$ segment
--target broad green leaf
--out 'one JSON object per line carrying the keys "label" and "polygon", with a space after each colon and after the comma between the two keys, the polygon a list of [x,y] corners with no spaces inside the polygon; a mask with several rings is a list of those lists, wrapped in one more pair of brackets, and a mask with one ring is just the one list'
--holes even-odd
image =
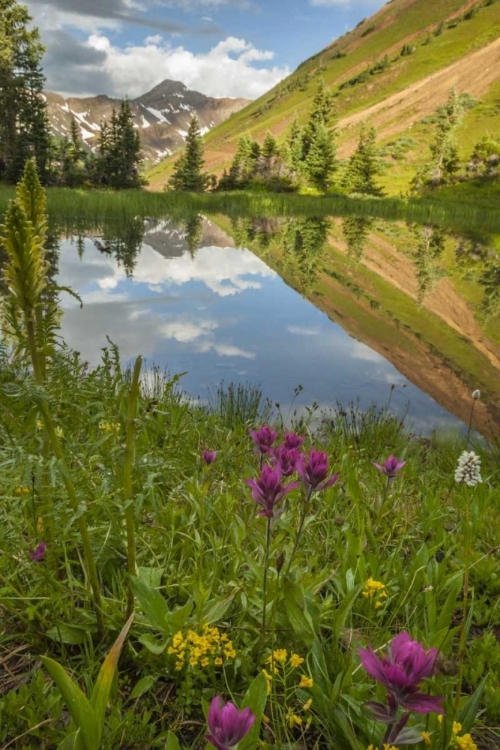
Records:
{"label": "broad green leaf", "polygon": [[233,601],[235,594],[233,593],[227,597],[220,599],[213,603],[208,603],[203,612],[202,619],[204,623],[211,625],[221,620],[227,612]]}
{"label": "broad green leaf", "polygon": [[169,729],[167,736],[167,741],[165,746],[165,750],[181,750],[181,747],[177,738],[175,734]]}
{"label": "broad green leaf", "polygon": [[156,655],[159,655],[163,653],[167,647],[168,641],[163,641],[159,640],[150,634],[144,634],[139,638],[139,642],[143,645],[152,653]]}
{"label": "broad green leaf", "polygon": [[169,612],[166,618],[167,628],[170,635],[173,635],[184,627],[190,614],[191,614],[193,607],[193,602],[190,600],[183,606]]}
{"label": "broad green leaf", "polygon": [[141,696],[147,692],[152,688],[155,683],[157,678],[150,675],[143,678],[137,682],[132,691],[128,699],[131,700],[135,699]]}
{"label": "broad green leaf", "polygon": [[81,731],[81,736],[85,750],[98,750],[100,741],[100,733],[96,714],[90,703],[84,694],[59,664],[53,660],[47,657],[41,657],[41,660],[60,691],[67,705],[72,718],[77,728]]}
{"label": "broad green leaf", "polygon": [[241,748],[247,750],[251,750],[256,747],[259,739],[260,729],[268,695],[267,691],[268,689],[266,676],[261,672],[251,683],[244,697],[241,705],[241,709],[249,707],[256,718],[251,730],[241,743]]}
{"label": "broad green leaf", "polygon": [[167,625],[167,617],[169,613],[167,603],[159,591],[147,585],[144,581],[136,577],[131,579],[131,587],[146,617],[151,625],[165,635],[171,635]]}
{"label": "broad green leaf", "polygon": [[109,697],[114,677],[116,673],[119,658],[134,617],[134,613],[132,613],[106,657],[101,667],[92,695],[91,703],[97,717],[99,730],[99,735],[101,736],[104,723],[105,712],[109,701]]}
{"label": "broad green leaf", "polygon": [[158,588],[161,584],[162,577],[164,572],[164,568],[139,567],[138,572],[138,577],[149,586],[154,588]]}
{"label": "broad green leaf", "polygon": [[440,609],[440,613],[437,620],[436,627],[437,630],[441,630],[449,627],[453,617],[459,595],[462,589],[462,581],[460,580],[455,581],[444,604]]}
{"label": "broad green leaf", "polygon": [[79,729],[75,732],[73,732],[64,739],[58,746],[58,750],[85,750],[85,747],[81,738],[81,732]]}
{"label": "broad green leaf", "polygon": [[486,678],[484,678],[470,697],[460,712],[457,719],[462,726],[462,733],[469,733],[474,726],[478,712],[483,691],[486,683]]}
{"label": "broad green leaf", "polygon": [[81,645],[89,638],[89,631],[83,628],[77,626],[73,626],[65,623],[60,624],[52,627],[46,632],[47,637],[56,642],[71,645]]}

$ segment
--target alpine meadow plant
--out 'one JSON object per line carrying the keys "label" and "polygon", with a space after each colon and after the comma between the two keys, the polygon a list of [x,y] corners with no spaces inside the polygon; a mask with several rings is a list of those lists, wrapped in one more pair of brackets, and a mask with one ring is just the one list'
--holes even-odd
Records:
{"label": "alpine meadow plant", "polygon": [[435,713],[442,714],[444,698],[432,696],[419,690],[422,681],[436,674],[438,651],[433,648],[427,650],[417,641],[412,639],[408,632],[402,632],[388,644],[384,655],[379,656],[371,646],[359,650],[362,665],[366,672],[386,688],[386,703],[371,701],[364,704],[377,721],[384,723],[387,727],[382,743],[397,744],[411,744],[422,740],[422,731],[406,727],[412,712],[423,714]]}

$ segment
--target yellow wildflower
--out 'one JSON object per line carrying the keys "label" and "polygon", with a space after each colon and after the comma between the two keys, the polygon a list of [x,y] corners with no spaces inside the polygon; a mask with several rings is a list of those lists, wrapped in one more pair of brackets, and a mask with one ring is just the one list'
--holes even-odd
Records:
{"label": "yellow wildflower", "polygon": [[183,667],[183,662],[181,661],[177,661],[175,664],[175,670],[178,671],[182,669]]}
{"label": "yellow wildflower", "polygon": [[452,730],[453,735],[458,735],[462,730],[462,726],[459,722],[455,722],[454,720]]}
{"label": "yellow wildflower", "polygon": [[273,651],[273,653],[272,658],[277,662],[283,664],[286,662],[287,658],[287,650],[285,649],[280,649]]}
{"label": "yellow wildflower", "polygon": [[430,733],[426,731],[422,731],[421,735],[424,743],[427,747],[430,747],[432,743],[431,735]]}
{"label": "yellow wildflower", "polygon": [[304,712],[306,712],[310,710],[313,701],[310,699],[305,703],[304,703],[302,708]]}
{"label": "yellow wildflower", "polygon": [[100,430],[106,434],[112,434],[110,433],[118,434],[121,428],[119,423],[115,422],[100,421],[99,426]]}
{"label": "yellow wildflower", "polygon": [[289,727],[292,728],[303,725],[302,724],[302,719],[299,715],[294,714],[292,709],[290,709],[287,718]]}
{"label": "yellow wildflower", "polygon": [[454,741],[455,747],[459,750],[477,750],[477,746],[469,733],[459,736],[455,736]]}
{"label": "yellow wildflower", "polygon": [[314,682],[312,678],[307,676],[308,675],[302,675],[301,678],[299,685],[300,688],[312,688],[314,684]]}
{"label": "yellow wildflower", "polygon": [[374,608],[378,610],[380,608],[384,605],[383,604],[381,601],[377,600],[374,604]]}
{"label": "yellow wildflower", "polygon": [[221,657],[216,657],[214,660],[214,665],[217,666],[221,666],[223,663],[223,661]]}
{"label": "yellow wildflower", "polygon": [[371,576],[366,582],[363,590],[362,595],[365,598],[372,598],[375,596],[380,596],[381,592],[385,591],[386,587],[382,582],[374,580]]}
{"label": "yellow wildflower", "polygon": [[397,750],[399,749],[395,746],[391,745],[388,744],[390,743],[384,743],[383,748],[383,750]]}
{"label": "yellow wildflower", "polygon": [[208,657],[204,657],[200,662],[202,667],[204,668],[208,666],[210,661]]}
{"label": "yellow wildflower", "polygon": [[30,489],[28,487],[24,486],[15,487],[14,494],[19,495],[26,495],[30,493]]}
{"label": "yellow wildflower", "polygon": [[294,668],[296,668],[300,666],[304,661],[304,659],[297,654],[293,653],[290,658],[290,665]]}

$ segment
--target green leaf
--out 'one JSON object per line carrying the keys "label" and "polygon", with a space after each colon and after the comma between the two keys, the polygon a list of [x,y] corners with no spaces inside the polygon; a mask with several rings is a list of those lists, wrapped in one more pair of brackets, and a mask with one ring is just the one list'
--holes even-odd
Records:
{"label": "green leaf", "polygon": [[167,647],[168,641],[163,641],[156,639],[153,635],[149,634],[144,634],[139,638],[139,642],[143,645],[152,653],[156,655],[159,655],[163,653]]}
{"label": "green leaf", "polygon": [[440,609],[440,613],[437,620],[436,626],[436,630],[441,630],[449,627],[451,623],[456,607],[458,597],[462,589],[462,583],[461,579],[457,579],[454,583],[449,594],[444,604]]}
{"label": "green leaf", "polygon": [[77,732],[73,732],[64,739],[58,746],[58,750],[85,750],[85,747],[81,738],[81,734],[80,730],[75,731]]}
{"label": "green leaf", "polygon": [[241,705],[241,709],[249,707],[256,718],[252,728],[241,744],[247,750],[256,747],[259,739],[260,729],[265,708],[267,702],[268,692],[267,680],[262,671],[252,682],[247,690]]}
{"label": "green leaf", "polygon": [[132,613],[106,657],[102,665],[92,694],[91,703],[97,717],[99,732],[99,736],[101,737],[104,724],[105,711],[109,701],[110,692],[117,669],[119,658],[128,633],[135,615]]}
{"label": "green leaf", "polygon": [[335,612],[335,616],[333,632],[336,640],[339,640],[342,630],[345,626],[346,620],[358,596],[364,585],[365,584],[359,584],[350,591]]}
{"label": "green leaf", "polygon": [[51,627],[46,633],[47,637],[56,642],[71,645],[81,645],[89,638],[89,631],[79,627],[62,623]]}
{"label": "green leaf", "polygon": [[96,714],[90,703],[84,694],[59,664],[53,660],[47,657],[41,657],[41,660],[60,691],[67,705],[72,718],[76,726],[80,731],[83,744],[85,750],[98,750],[100,741],[100,733]]}
{"label": "green leaf", "polygon": [[166,602],[162,595],[155,589],[147,585],[144,581],[139,578],[131,578],[131,587],[146,617],[151,625],[165,635],[170,635],[167,625],[167,617],[169,613],[168,607]]}
{"label": "green leaf", "polygon": [[309,648],[311,647],[316,635],[313,621],[308,611],[305,597],[302,588],[287,577],[283,578],[283,586],[285,605],[285,609],[290,623],[294,631]]}
{"label": "green leaf", "polygon": [[214,603],[210,603],[204,608],[202,616],[203,623],[211,625],[221,620],[228,610],[234,599],[235,593],[232,593],[227,597],[220,599]]}
{"label": "green leaf", "polygon": [[135,699],[141,696],[150,690],[158,679],[150,675],[146,676],[137,682],[132,691],[128,699],[131,700]]}
{"label": "green leaf", "polygon": [[138,572],[138,577],[145,583],[149,586],[154,588],[158,588],[161,584],[162,577],[164,572],[164,568],[139,567]]}
{"label": "green leaf", "polygon": [[457,721],[462,725],[462,733],[465,734],[470,732],[474,725],[477,716],[482,695],[486,682],[486,678],[484,678],[470,697],[458,715]]}
{"label": "green leaf", "polygon": [[167,741],[165,746],[165,750],[181,750],[181,747],[177,738],[175,734],[169,729],[167,736]]}

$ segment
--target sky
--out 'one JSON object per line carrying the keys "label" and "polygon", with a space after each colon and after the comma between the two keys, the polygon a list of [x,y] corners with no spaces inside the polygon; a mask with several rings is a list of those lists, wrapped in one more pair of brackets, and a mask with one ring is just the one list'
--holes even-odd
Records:
{"label": "sky", "polygon": [[165,79],[177,80],[207,96],[257,98],[287,76],[303,61],[325,47],[383,5],[385,0],[24,0],[47,48],[43,63],[48,89],[66,96],[93,96],[98,94],[134,98],[146,92]]}

